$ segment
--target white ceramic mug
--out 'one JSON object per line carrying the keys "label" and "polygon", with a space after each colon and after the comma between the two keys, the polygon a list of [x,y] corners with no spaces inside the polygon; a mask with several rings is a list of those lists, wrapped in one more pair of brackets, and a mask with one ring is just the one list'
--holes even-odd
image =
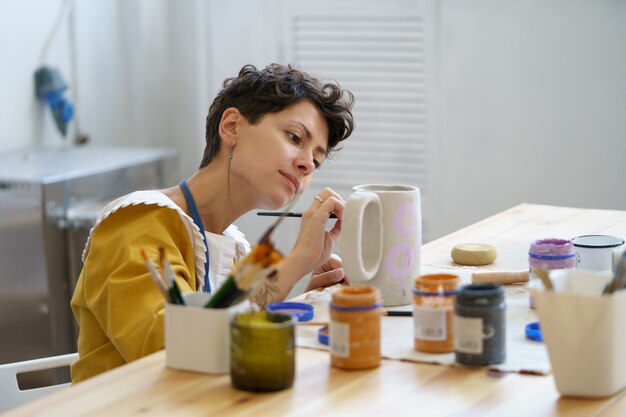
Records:
{"label": "white ceramic mug", "polygon": [[610,271],[614,269],[616,260],[623,250],[624,239],[618,237],[607,235],[584,235],[573,238],[572,240],[576,254],[576,268],[592,271]]}
{"label": "white ceramic mug", "polygon": [[342,229],[339,245],[345,273],[352,283],[365,283],[380,288],[384,306],[404,305],[412,304],[412,291],[413,282],[420,270],[422,233],[421,220],[421,202],[419,189],[413,186],[368,184],[353,187],[354,191],[346,202],[342,218]]}

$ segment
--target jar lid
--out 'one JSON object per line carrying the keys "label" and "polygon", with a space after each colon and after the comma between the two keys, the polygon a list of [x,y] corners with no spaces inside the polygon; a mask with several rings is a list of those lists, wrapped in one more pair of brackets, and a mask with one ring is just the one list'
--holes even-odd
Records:
{"label": "jar lid", "polygon": [[318,340],[321,344],[326,345],[330,344],[329,343],[329,330],[328,326],[323,326],[325,327],[320,328],[318,332]]}
{"label": "jar lid", "polygon": [[266,311],[277,312],[287,314],[294,316],[299,322],[310,321],[313,317],[314,310],[313,306],[305,303],[295,302],[275,302],[277,303],[272,303],[266,306]]}
{"label": "jar lid", "polygon": [[624,243],[624,239],[613,236],[607,235],[582,235],[572,239],[574,246],[578,247],[591,248],[611,248],[620,246]]}
{"label": "jar lid", "polygon": [[525,333],[526,337],[530,340],[541,342],[543,342],[543,336],[541,331],[540,324],[539,322],[531,322],[525,326]]}
{"label": "jar lid", "polygon": [[332,298],[331,309],[334,306],[342,308],[345,307],[373,306],[381,303],[381,292],[377,287],[366,285],[351,285],[349,286],[341,286],[332,292]]}
{"label": "jar lid", "polygon": [[436,274],[428,274],[420,275],[415,278],[415,288],[413,288],[413,294],[420,296],[442,296],[444,297],[456,295],[456,288],[459,280],[458,275],[452,274],[438,273]]}
{"label": "jar lid", "polygon": [[457,303],[468,305],[485,306],[497,304],[501,303],[504,299],[504,290],[503,286],[499,284],[481,283],[477,283],[475,284],[469,284],[464,286],[457,292],[456,297]]}

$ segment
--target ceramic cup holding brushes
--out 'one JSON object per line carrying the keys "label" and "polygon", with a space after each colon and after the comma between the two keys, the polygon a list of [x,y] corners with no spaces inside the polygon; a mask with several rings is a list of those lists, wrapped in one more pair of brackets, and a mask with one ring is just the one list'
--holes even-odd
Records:
{"label": "ceramic cup holding brushes", "polygon": [[[555,270],[550,272],[549,277],[552,283],[552,288],[538,288],[531,290],[536,301],[537,311],[554,376],[556,386],[561,395],[583,397],[606,397],[612,395],[626,387],[626,362],[623,357],[626,350],[626,327],[623,323],[626,316],[626,293],[623,289],[626,284],[620,277],[615,277],[608,271],[576,270]],[[607,291],[612,286],[615,290]]]}
{"label": "ceramic cup holding brushes", "polygon": [[237,313],[253,309],[253,305],[247,300],[227,308],[202,308],[212,294],[201,292],[186,292],[182,294],[185,305],[167,303],[165,309],[165,337],[166,363],[168,367],[176,369],[215,374],[224,374],[230,371],[230,319]]}
{"label": "ceramic cup holding brushes", "polygon": [[[282,255],[274,247],[270,239],[273,232],[285,216],[281,216],[272,224],[258,242],[245,257],[234,264],[226,280],[212,293],[203,292],[185,293],[181,304],[166,303],[165,326],[166,362],[168,367],[179,369],[211,373],[227,373],[230,369],[230,319],[237,313],[258,309],[248,299],[255,289],[266,278],[273,275],[282,259]],[[295,198],[283,212],[287,213],[295,201]]]}

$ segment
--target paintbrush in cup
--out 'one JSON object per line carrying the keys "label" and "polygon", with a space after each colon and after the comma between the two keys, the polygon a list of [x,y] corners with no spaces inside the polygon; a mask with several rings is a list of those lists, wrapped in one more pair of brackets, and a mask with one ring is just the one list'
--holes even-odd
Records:
{"label": "paintbrush in cup", "polygon": [[248,255],[234,265],[228,277],[204,306],[207,308],[226,308],[242,301],[247,298],[264,279],[273,277],[277,272],[278,265],[282,259],[282,254],[275,249],[270,239],[272,234],[284,218],[298,198],[294,198],[283,212],[283,216],[279,217],[266,231],[261,237],[258,242],[252,249]]}
{"label": "paintbrush in cup", "polygon": [[269,242],[256,244],[250,253],[241,261],[236,264],[226,280],[219,288],[204,307],[213,308],[225,308],[236,304],[246,299],[263,280],[267,278],[272,278],[277,272],[278,263],[282,260],[282,256]]}
{"label": "paintbrush in cup", "polygon": [[170,262],[167,258],[165,252],[165,248],[161,246],[159,248],[161,270],[162,270],[164,274],[163,277],[166,283],[170,297],[172,303],[181,305],[185,305],[184,299],[183,299],[179,288],[177,283],[175,279],[175,275]]}
{"label": "paintbrush in cup", "polygon": [[610,282],[604,289],[603,294],[611,294],[616,291],[622,289],[626,287],[626,250],[617,262],[613,279]]}
{"label": "paintbrush in cup", "polygon": [[167,302],[171,302],[171,300],[168,289],[156,267],[152,261],[148,256],[145,250],[142,247],[141,254],[145,262],[147,268],[153,281],[160,291]]}
{"label": "paintbrush in cup", "polygon": [[550,280],[548,271],[544,269],[536,267],[533,268],[533,273],[541,280],[547,291],[548,290],[553,290],[554,288],[551,280]]}

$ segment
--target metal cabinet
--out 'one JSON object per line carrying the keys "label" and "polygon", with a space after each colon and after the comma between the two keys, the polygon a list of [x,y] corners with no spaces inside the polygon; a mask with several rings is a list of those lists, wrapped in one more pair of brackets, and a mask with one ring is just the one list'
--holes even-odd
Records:
{"label": "metal cabinet", "polygon": [[177,169],[176,152],[169,148],[138,148],[85,146],[54,149],[21,149],[0,154],[0,364],[76,351],[77,328],[69,304],[74,287],[82,266],[81,255],[89,231],[101,207],[116,197],[141,189],[156,189],[172,183]]}

